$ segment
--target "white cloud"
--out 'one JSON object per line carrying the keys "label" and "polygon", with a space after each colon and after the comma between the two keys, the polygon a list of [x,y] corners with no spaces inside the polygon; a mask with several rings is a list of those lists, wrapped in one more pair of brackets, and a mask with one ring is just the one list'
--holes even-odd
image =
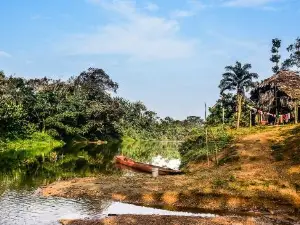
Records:
{"label": "white cloud", "polygon": [[213,6],[212,2],[209,3],[211,4],[205,4],[202,2],[198,0],[188,0],[188,3],[192,9],[196,11],[201,10],[205,8],[207,8]]}
{"label": "white cloud", "polygon": [[170,14],[171,18],[182,18],[195,16],[199,11],[215,6],[211,3],[209,4],[205,4],[197,0],[188,0],[187,2],[188,8],[187,10],[179,9],[175,10]]}
{"label": "white cloud", "polygon": [[0,57],[4,57],[8,58],[12,57],[10,54],[4,51],[0,51]]}
{"label": "white cloud", "polygon": [[190,17],[195,15],[195,12],[194,11],[182,10],[175,10],[175,11],[171,13],[171,17],[175,18],[179,18]]}
{"label": "white cloud", "polygon": [[159,6],[153,3],[149,2],[148,2],[145,7],[145,9],[146,9],[153,12],[154,11],[155,11],[159,10]]}
{"label": "white cloud", "polygon": [[180,37],[180,24],[175,20],[154,16],[144,13],[142,13],[133,1],[114,1],[111,3],[104,1],[90,0],[94,3],[98,3],[101,7],[114,13],[112,16],[117,19],[116,15],[121,17],[120,22],[110,23],[100,27],[92,33],[75,35],[70,36],[63,44],[64,45],[64,49],[68,54],[81,55],[89,55],[93,54],[98,55],[123,55],[129,57],[130,59],[149,60],[184,58],[192,56],[195,51],[196,41],[186,38]]}
{"label": "white cloud", "polygon": [[253,7],[262,6],[266,5],[270,3],[278,2],[281,0],[226,0],[224,3],[225,6],[242,7]]}

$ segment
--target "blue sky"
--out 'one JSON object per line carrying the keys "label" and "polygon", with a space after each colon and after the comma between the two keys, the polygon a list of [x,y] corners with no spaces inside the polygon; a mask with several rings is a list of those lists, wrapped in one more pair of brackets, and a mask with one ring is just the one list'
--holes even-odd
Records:
{"label": "blue sky", "polygon": [[[118,94],[131,100],[140,100],[161,116],[170,116],[181,119],[189,115],[204,115],[204,102],[213,105],[219,95],[218,85],[225,66],[234,64],[236,60],[253,65],[253,72],[259,73],[261,79],[271,76],[270,51],[271,39],[277,37],[283,40],[284,47],[293,42],[299,34],[300,8],[300,1],[296,0],[147,0],[128,1],[114,0],[10,0],[0,2],[0,70],[4,70],[7,75],[15,74],[26,78],[47,76],[53,78],[66,79],[90,67],[103,68],[120,86]],[[283,47],[283,56],[286,54]]]}

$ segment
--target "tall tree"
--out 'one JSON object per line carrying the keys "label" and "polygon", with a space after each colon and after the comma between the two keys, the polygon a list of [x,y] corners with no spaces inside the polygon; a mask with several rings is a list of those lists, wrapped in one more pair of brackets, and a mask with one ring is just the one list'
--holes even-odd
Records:
{"label": "tall tree", "polygon": [[226,72],[223,74],[223,78],[220,83],[219,87],[220,89],[221,95],[226,91],[236,91],[237,95],[237,127],[239,129],[242,110],[242,104],[245,94],[245,92],[249,90],[252,86],[253,88],[255,84],[252,79],[257,79],[259,74],[250,72],[248,71],[252,68],[251,64],[248,64],[242,65],[238,60],[234,66],[226,66],[225,68]]}
{"label": "tall tree", "polygon": [[285,60],[282,67],[284,68],[282,69],[287,69],[293,67],[297,67],[298,71],[300,68],[300,38],[298,37],[295,42],[296,43],[291,44],[287,49],[287,50],[290,54],[289,58]]}
{"label": "tall tree", "polygon": [[[216,104],[212,107],[209,108],[209,115],[207,118],[207,123],[211,125],[215,125],[222,124],[223,122],[223,112],[224,114],[224,121],[227,125],[228,124],[232,121],[233,121],[235,112],[236,104],[236,96],[231,93],[227,93],[229,94],[223,94],[220,99],[217,100]],[[224,111],[223,109],[224,106]]]}
{"label": "tall tree", "polygon": [[280,69],[279,65],[281,57],[280,53],[279,55],[279,50],[281,46],[281,40],[280,40],[278,38],[272,39],[272,46],[271,50],[272,56],[269,60],[275,64],[272,68],[272,70],[274,73],[278,73]]}

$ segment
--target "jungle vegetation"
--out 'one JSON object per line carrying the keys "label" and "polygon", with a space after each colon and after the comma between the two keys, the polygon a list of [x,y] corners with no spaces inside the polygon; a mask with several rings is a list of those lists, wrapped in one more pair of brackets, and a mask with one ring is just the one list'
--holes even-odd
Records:
{"label": "jungle vegetation", "polygon": [[176,120],[169,117],[163,119],[158,117],[156,113],[150,110],[141,102],[131,102],[116,95],[119,85],[110,78],[110,77],[104,70],[96,68],[89,68],[89,69],[65,81],[46,78],[36,79],[28,79],[12,76],[6,76],[3,71],[0,74],[0,139],[3,143],[8,140],[23,139],[30,138],[35,132],[45,133],[59,140],[65,140],[71,138],[84,138],[88,140],[96,140],[119,139],[127,138],[130,139],[156,139],[183,140],[183,138],[195,129],[199,129],[203,124],[203,120],[199,117],[192,116],[182,121]]}

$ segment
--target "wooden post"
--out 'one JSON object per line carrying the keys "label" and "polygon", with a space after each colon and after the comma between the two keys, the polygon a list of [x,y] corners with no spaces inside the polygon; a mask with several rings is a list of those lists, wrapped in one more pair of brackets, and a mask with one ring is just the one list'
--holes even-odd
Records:
{"label": "wooden post", "polygon": [[215,161],[216,165],[219,165],[218,156],[218,147],[215,141]]}
{"label": "wooden post", "polygon": [[152,176],[155,178],[159,176],[159,169],[157,168],[152,168]]}
{"label": "wooden post", "polygon": [[222,115],[223,127],[225,123],[225,111],[223,103],[222,104]]}
{"label": "wooden post", "polygon": [[298,106],[299,108],[298,102],[299,101],[295,100],[295,124],[299,123],[298,122]]}
{"label": "wooden post", "polygon": [[209,160],[209,155],[208,140],[208,133],[207,122],[206,124],[207,120],[206,122],[207,118],[207,106],[205,101],[205,126],[206,140],[206,147],[207,155],[207,159],[208,167],[210,163]]}
{"label": "wooden post", "polygon": [[205,101],[205,121],[206,123],[207,115],[207,106]]}
{"label": "wooden post", "polygon": [[252,126],[252,111],[250,109],[250,129]]}
{"label": "wooden post", "polygon": [[210,165],[209,154],[208,141],[208,130],[206,126],[206,145],[207,155],[207,159],[208,167]]}

